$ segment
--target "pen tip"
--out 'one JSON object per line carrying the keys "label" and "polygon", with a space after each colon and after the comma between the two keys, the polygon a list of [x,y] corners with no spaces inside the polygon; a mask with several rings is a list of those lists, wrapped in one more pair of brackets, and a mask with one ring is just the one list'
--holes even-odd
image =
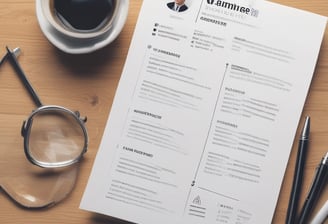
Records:
{"label": "pen tip", "polygon": [[328,153],[327,151],[323,159],[325,164],[327,163],[328,157]]}
{"label": "pen tip", "polygon": [[301,136],[302,139],[308,139],[310,134],[310,118],[308,115],[305,120],[304,125]]}

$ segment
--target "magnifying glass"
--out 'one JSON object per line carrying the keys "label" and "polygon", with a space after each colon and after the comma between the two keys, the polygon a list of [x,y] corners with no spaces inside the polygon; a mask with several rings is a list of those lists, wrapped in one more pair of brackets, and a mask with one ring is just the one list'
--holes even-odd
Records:
{"label": "magnifying glass", "polygon": [[[88,134],[85,126],[86,118],[81,118],[79,112],[55,105],[43,105],[40,99],[27,79],[17,60],[18,56],[21,52],[19,48],[11,50],[7,47],[7,53],[0,61],[0,65],[6,61],[9,60],[12,65],[37,106],[23,123],[21,133],[24,139],[24,148],[25,154],[16,150],[16,144],[12,144],[12,148],[6,148],[2,147],[0,151],[1,156],[0,163],[0,193],[4,192],[18,204],[27,208],[42,208],[52,206],[67,197],[74,188],[79,172],[79,162],[87,150],[88,142]],[[1,127],[13,131],[18,129],[11,127],[10,121],[3,120]],[[1,141],[10,141],[3,132],[1,136]],[[7,119],[6,113],[2,118]]]}

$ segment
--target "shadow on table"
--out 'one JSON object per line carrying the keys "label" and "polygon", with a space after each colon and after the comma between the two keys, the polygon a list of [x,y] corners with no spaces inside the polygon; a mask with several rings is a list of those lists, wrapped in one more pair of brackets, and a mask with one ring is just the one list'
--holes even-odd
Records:
{"label": "shadow on table", "polygon": [[97,214],[93,214],[92,218],[91,216],[92,223],[97,224],[104,224],[102,223],[107,224],[135,224],[131,222],[127,222],[119,219],[115,219],[115,218],[103,215]]}

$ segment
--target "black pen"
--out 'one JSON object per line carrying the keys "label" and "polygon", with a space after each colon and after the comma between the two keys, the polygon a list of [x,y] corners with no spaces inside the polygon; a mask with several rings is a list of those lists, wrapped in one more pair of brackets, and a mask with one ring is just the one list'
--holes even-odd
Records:
{"label": "black pen", "polygon": [[301,211],[299,220],[299,224],[305,224],[307,221],[316,201],[322,190],[327,180],[328,174],[328,151],[325,156],[322,159],[316,170],[316,172],[312,185],[308,194],[305,200],[303,207]]}
{"label": "black pen", "polygon": [[304,126],[299,140],[298,152],[296,162],[293,183],[291,192],[289,202],[286,219],[286,224],[293,224],[296,220],[296,215],[298,203],[299,202],[300,192],[302,184],[304,169],[305,159],[307,151],[309,138],[310,128],[310,118],[308,115],[305,120]]}

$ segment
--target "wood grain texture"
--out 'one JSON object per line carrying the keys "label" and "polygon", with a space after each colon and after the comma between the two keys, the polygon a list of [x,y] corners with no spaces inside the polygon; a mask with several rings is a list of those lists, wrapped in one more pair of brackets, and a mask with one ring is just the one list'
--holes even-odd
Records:
{"label": "wood grain texture", "polygon": [[[87,55],[68,55],[61,52],[49,43],[40,30],[35,13],[35,1],[11,0],[1,0],[0,5],[0,55],[4,55],[6,44],[12,48],[19,46],[23,52],[19,60],[29,79],[45,104],[55,104],[78,110],[89,118],[87,124],[90,137],[89,151],[81,163],[79,177],[74,190],[65,200],[51,208],[38,210],[25,209],[15,204],[0,188],[0,223],[48,224],[52,223],[79,224],[97,224],[108,223],[117,224],[122,222],[107,217],[84,211],[79,209],[79,204],[89,176],[101,139],[115,92],[123,67],[142,2],[142,0],[136,0],[130,1],[129,15],[125,27],[119,36],[114,42],[103,49]],[[328,149],[328,29],[326,31],[320,54],[308,97],[305,103],[302,119],[307,115],[311,115],[311,140],[306,167],[305,180],[302,192],[301,201],[303,201],[309,187],[316,166]],[[34,107],[33,103],[9,64],[5,63],[0,70],[0,160],[6,160],[1,155],[1,150],[11,150],[15,153],[23,153],[22,140],[19,133],[21,124]],[[284,224],[292,181],[297,150],[297,138],[295,139],[272,224]],[[273,0],[275,2],[328,16],[328,0]],[[317,204],[321,206],[328,198],[328,186]],[[297,132],[298,137],[300,130],[300,126]]]}

